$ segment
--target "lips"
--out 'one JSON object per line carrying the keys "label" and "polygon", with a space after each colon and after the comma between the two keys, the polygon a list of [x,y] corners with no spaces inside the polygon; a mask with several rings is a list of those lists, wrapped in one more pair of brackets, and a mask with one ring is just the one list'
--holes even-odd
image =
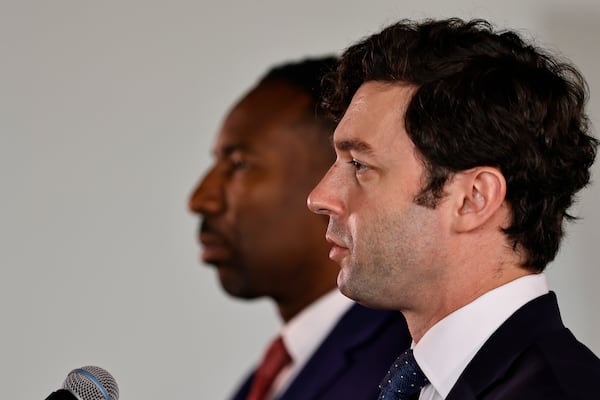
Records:
{"label": "lips", "polygon": [[343,258],[349,254],[349,249],[337,239],[327,233],[326,238],[327,242],[331,244],[332,246],[329,253],[329,258],[336,262],[336,263],[340,264]]}
{"label": "lips", "polygon": [[200,257],[201,261],[211,264],[216,264],[228,260],[231,255],[231,248],[227,240],[221,235],[204,229],[204,226],[199,236],[199,241],[203,248]]}

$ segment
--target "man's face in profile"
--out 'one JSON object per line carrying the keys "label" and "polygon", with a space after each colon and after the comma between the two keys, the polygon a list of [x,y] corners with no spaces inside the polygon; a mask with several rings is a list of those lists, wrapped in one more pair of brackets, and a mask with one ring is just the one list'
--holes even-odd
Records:
{"label": "man's face in profile", "polygon": [[332,244],[330,255],[341,267],[337,282],[341,292],[360,303],[374,308],[411,309],[418,303],[427,301],[430,288],[438,288],[438,281],[444,277],[438,270],[443,225],[438,211],[415,203],[415,198],[421,190],[425,168],[417,155],[417,150],[407,134],[404,125],[404,113],[413,92],[410,86],[393,85],[372,81],[364,84],[359,88],[334,133],[334,143],[338,159],[309,196],[309,206],[312,211],[330,216],[326,239]]}
{"label": "man's face in profile", "polygon": [[305,121],[310,99],[303,91],[285,83],[267,82],[257,87],[239,102],[226,118],[216,138],[214,149],[214,163],[190,198],[190,209],[202,216],[199,239],[203,247],[201,261],[216,266],[222,287],[232,296],[247,298],[266,296],[281,299],[309,286],[315,275],[310,266],[318,264],[316,257],[327,258],[327,248],[324,238],[326,222],[322,217],[311,214],[306,207],[306,197],[329,165],[315,148],[317,141],[311,137],[319,133],[306,131],[314,125]]}

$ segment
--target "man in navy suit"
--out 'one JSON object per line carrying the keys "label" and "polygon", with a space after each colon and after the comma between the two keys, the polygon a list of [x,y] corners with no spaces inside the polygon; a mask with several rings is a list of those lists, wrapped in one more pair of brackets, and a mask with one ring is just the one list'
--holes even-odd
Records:
{"label": "man in navy suit", "polygon": [[320,108],[322,75],[335,67],[337,60],[334,56],[279,65],[270,70],[233,108],[226,117],[214,145],[214,163],[190,197],[189,208],[201,216],[199,239],[202,245],[201,261],[215,266],[222,287],[230,295],[247,300],[268,296],[275,302],[284,325],[279,333],[291,360],[277,372],[265,395],[255,392],[256,380],[252,373],[234,395],[233,399],[372,399],[377,396],[379,383],[396,354],[411,345],[405,319],[398,312],[367,309],[342,296],[336,288],[337,265],[328,258],[328,246],[323,236],[327,223],[327,217],[313,215],[306,207],[307,195],[336,157],[330,141],[335,124]]}
{"label": "man in navy suit", "polygon": [[348,48],[332,78],[335,88],[324,103],[341,118],[333,137],[338,159],[308,197],[311,211],[330,216],[326,237],[332,246],[329,256],[341,265],[337,283],[342,293],[364,305],[403,311],[413,338],[412,349],[402,355],[382,384],[381,399],[418,398],[422,400],[517,399],[599,399],[600,360],[562,325],[555,295],[548,290],[543,270],[556,255],[575,194],[588,184],[599,141],[590,136],[584,107],[587,96],[584,79],[574,66],[530,45],[513,32],[498,32],[486,21],[439,20],[400,21]]}

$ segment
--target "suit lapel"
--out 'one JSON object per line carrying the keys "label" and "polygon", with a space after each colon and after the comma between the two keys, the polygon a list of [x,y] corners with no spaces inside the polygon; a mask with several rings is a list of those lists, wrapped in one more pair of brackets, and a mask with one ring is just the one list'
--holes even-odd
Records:
{"label": "suit lapel", "polygon": [[235,392],[231,398],[231,400],[246,400],[250,390],[255,371],[254,371],[248,375],[243,383],[237,390],[237,392]]}
{"label": "suit lapel", "polygon": [[564,329],[560,316],[555,294],[551,292],[535,299],[526,304],[518,310],[506,321],[500,327],[486,342],[463,372],[445,400],[467,400],[479,398],[478,396],[500,381],[517,358],[541,336],[546,334]]}
{"label": "suit lapel", "polygon": [[392,317],[392,313],[388,311],[379,311],[369,310],[359,305],[355,304],[346,312],[288,388],[279,399],[284,400],[301,398],[306,399],[318,398],[320,393],[328,389],[336,379],[344,373],[352,364],[352,351],[370,339],[387,320]]}

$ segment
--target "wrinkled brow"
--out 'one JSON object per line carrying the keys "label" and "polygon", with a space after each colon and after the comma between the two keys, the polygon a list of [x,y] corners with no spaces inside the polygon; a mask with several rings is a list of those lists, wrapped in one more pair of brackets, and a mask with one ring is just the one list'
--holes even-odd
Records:
{"label": "wrinkled brow", "polygon": [[372,147],[367,143],[363,141],[356,139],[348,139],[344,140],[338,141],[334,143],[336,148],[340,151],[355,151],[365,153],[372,153],[373,151]]}

